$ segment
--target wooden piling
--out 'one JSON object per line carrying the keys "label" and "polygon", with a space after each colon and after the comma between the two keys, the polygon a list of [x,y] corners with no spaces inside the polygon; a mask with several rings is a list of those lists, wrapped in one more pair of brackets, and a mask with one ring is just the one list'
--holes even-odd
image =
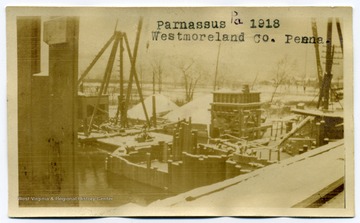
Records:
{"label": "wooden piling", "polygon": [[160,152],[161,154],[159,155],[160,159],[160,161],[165,162],[167,161],[167,149],[168,151],[167,143],[166,143],[163,141],[159,141]]}
{"label": "wooden piling", "polygon": [[[183,143],[182,152],[184,151],[187,152],[190,150],[188,143],[189,145],[188,131],[189,133],[189,127],[187,123],[184,123],[183,126],[183,134],[182,141]],[[181,155],[182,157],[182,154]]]}
{"label": "wooden piling", "polygon": [[280,148],[278,148],[277,151],[277,157],[278,155],[277,160],[280,161]]}
{"label": "wooden piling", "polygon": [[180,157],[184,147],[184,123],[181,123],[181,125],[179,129],[179,137],[178,144],[179,146],[177,152],[178,157]]}
{"label": "wooden piling", "polygon": [[149,153],[146,153],[146,163],[147,169],[150,169],[151,167],[151,153],[147,152]]}
{"label": "wooden piling", "polygon": [[195,149],[196,151],[197,143],[198,131],[196,130],[192,130],[192,153]]}
{"label": "wooden piling", "polygon": [[320,136],[321,138],[320,122],[318,122],[314,125],[316,125],[316,147],[320,147],[321,145],[321,141]]}
{"label": "wooden piling", "polygon": [[308,151],[309,146],[306,144],[304,144],[303,147],[303,151],[306,152]]}
{"label": "wooden piling", "polygon": [[231,160],[227,160],[225,166],[225,178],[228,179],[233,177],[234,175],[234,167],[236,163],[235,161]]}
{"label": "wooden piling", "polygon": [[322,120],[320,122],[320,129],[319,134],[320,134],[319,138],[320,140],[320,144],[321,146],[324,145],[325,131],[325,122],[326,121]]}
{"label": "wooden piling", "polygon": [[[41,174],[38,179],[34,178],[25,186],[34,186],[37,191],[44,192],[42,189],[45,185],[47,194],[54,196],[69,196],[74,197],[78,196],[78,184],[76,167],[77,155],[76,157],[77,137],[77,101],[78,71],[78,63],[79,17],[61,17],[44,22],[44,40],[49,46],[49,65],[48,86],[43,89],[44,97],[50,97],[47,104],[40,104],[37,106],[48,107],[49,110],[43,110],[44,114],[40,114],[43,118],[47,117],[46,123],[42,121],[42,118],[37,121],[39,125],[49,124],[46,132],[38,132],[39,130],[27,132],[42,138],[47,144],[46,147],[39,146],[30,141],[25,142],[31,146],[35,146],[30,153],[26,154],[26,159],[31,161],[40,158],[33,153],[43,150],[47,161],[39,165],[31,165],[35,168],[40,168]],[[24,30],[20,33],[18,47],[20,59],[24,59],[27,61],[19,61],[19,86],[31,84],[32,73],[28,74],[31,82],[22,82],[21,76],[24,74],[22,69],[26,69],[30,72],[38,67],[36,64],[28,65],[32,62],[37,63],[39,58],[33,58],[40,55],[34,55],[23,54],[24,50],[28,50],[26,45],[19,45],[23,37],[27,35],[31,35],[36,33],[36,36],[27,36],[27,41],[33,41],[32,50],[37,50],[35,45],[41,41],[35,37],[41,33],[41,24],[29,18],[25,18],[25,22],[32,22],[26,26],[30,31]],[[77,206],[79,202],[75,200],[60,204],[55,201],[48,201],[45,206],[51,206],[56,203],[61,206]],[[21,109],[23,105],[20,100],[24,96],[20,94],[19,101],[19,131],[22,127]],[[19,137],[19,156],[21,160],[23,151],[20,144],[23,139]],[[30,175],[37,170],[26,169]],[[22,26],[21,22],[24,18],[18,18],[18,25]],[[19,189],[21,189],[24,181],[19,181]],[[37,196],[39,195],[30,193],[26,196]],[[21,162],[18,169],[23,168]],[[38,29],[32,25],[39,25]],[[19,89],[20,92],[26,89]],[[30,56],[26,58],[20,56]],[[26,121],[31,123],[31,119]],[[31,103],[31,100],[25,103]],[[23,194],[19,191],[20,196]],[[64,38],[56,38],[60,36]]]}
{"label": "wooden piling", "polygon": [[176,136],[175,144],[174,157],[173,156],[174,160],[174,161],[178,161],[180,156],[179,153],[180,147],[179,149],[180,145],[180,141],[179,136]]}
{"label": "wooden piling", "polygon": [[329,143],[329,138],[324,138],[324,145],[325,145]]}

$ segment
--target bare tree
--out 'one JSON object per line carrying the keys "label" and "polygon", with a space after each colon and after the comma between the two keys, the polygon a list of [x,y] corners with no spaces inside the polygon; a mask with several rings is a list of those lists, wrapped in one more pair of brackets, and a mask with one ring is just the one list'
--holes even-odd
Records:
{"label": "bare tree", "polygon": [[292,61],[291,63],[286,55],[285,57],[279,60],[276,65],[273,72],[274,72],[275,76],[273,79],[273,82],[274,90],[272,94],[270,102],[272,102],[274,97],[276,93],[278,88],[288,80],[289,76],[289,74],[294,73],[294,69],[296,68],[296,61]]}
{"label": "bare tree", "polygon": [[161,58],[159,59],[154,59],[152,63],[151,62],[153,77],[153,93],[155,93],[155,85],[157,79],[158,85],[158,93],[160,93],[162,92],[163,76],[163,71],[162,60]]}
{"label": "bare tree", "polygon": [[181,70],[183,81],[184,81],[185,95],[185,101],[188,102],[192,101],[194,95],[195,89],[202,75],[201,69],[196,69],[194,65],[195,61],[192,59],[188,62],[182,62],[176,67]]}

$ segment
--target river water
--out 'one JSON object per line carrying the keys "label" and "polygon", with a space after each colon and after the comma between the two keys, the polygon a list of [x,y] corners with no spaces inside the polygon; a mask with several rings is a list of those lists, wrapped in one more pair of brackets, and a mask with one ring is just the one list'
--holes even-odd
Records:
{"label": "river water", "polygon": [[77,164],[79,188],[79,197],[84,198],[80,203],[80,206],[113,207],[117,207],[131,203],[134,203],[138,205],[145,206],[156,200],[165,198],[174,195],[165,190],[145,185],[115,174],[109,173],[105,170],[105,160],[109,153],[96,147],[86,146],[87,147],[78,150],[78,159]]}

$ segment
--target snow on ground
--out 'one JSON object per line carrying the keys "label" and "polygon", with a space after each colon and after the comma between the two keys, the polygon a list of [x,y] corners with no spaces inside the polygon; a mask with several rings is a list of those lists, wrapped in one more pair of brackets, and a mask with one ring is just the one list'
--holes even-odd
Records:
{"label": "snow on ground", "polygon": [[[315,89],[311,87],[307,87],[304,92],[303,87],[293,86],[285,87],[287,86],[280,86],[277,90],[273,99],[273,103],[280,102],[278,103],[285,104],[291,102],[306,102],[317,101],[318,94],[318,90]],[[254,87],[253,91],[261,92],[260,97],[261,102],[270,102],[274,89],[274,87],[270,85],[260,85]]]}
{"label": "snow on ground", "polygon": [[[155,94],[156,102],[156,112],[157,114],[164,113],[171,111],[178,108],[178,106],[167,97],[161,94]],[[144,120],[146,119],[144,113],[143,108],[141,102],[136,105],[128,110],[128,118],[135,119]],[[152,116],[152,96],[148,96],[144,101],[144,102],[149,118]]]}
{"label": "snow on ground", "polygon": [[[194,99],[194,100],[176,109],[164,116],[167,119],[172,122],[177,121],[180,119],[187,119],[191,117],[193,123],[202,124],[210,124],[211,120],[211,114],[209,111],[213,98],[210,92],[206,93],[202,92],[202,94],[198,94]],[[279,88],[273,99],[274,107],[282,107],[284,104],[292,102],[306,102],[317,101],[317,91],[312,88],[308,88],[303,92],[303,88],[292,86],[288,88]],[[258,86],[258,89],[250,90],[253,92],[261,92],[260,97],[260,102],[270,102],[272,94],[275,89],[271,86]],[[233,90],[225,89],[221,89],[221,91],[235,91]],[[236,91],[239,92],[239,90]]]}
{"label": "snow on ground", "polygon": [[[163,117],[172,122],[177,121],[180,119],[187,119],[192,116],[192,123],[205,124],[210,124],[211,115],[209,111],[210,107],[210,103],[212,103],[212,88],[197,88],[194,95],[194,100],[180,107],[178,107],[172,102],[176,100],[183,100],[185,94],[183,88],[165,88],[165,85],[162,94],[156,94],[157,113],[171,111]],[[271,108],[281,108],[287,103],[302,102],[306,103],[311,102],[317,102],[318,98],[318,90],[312,87],[308,87],[304,90],[302,86],[280,86],[277,91],[273,99]],[[260,101],[265,103],[270,102],[274,89],[274,87],[270,85],[256,85],[249,91],[254,92],[260,92]],[[143,109],[141,103],[139,103],[128,111],[128,117],[135,119],[145,120]],[[149,117],[152,117],[152,98],[149,93],[144,95],[150,95],[146,98],[145,103]],[[118,106],[110,106],[110,117],[114,117]],[[221,91],[236,91],[238,92],[242,89],[218,89]]]}
{"label": "snow on ground", "polygon": [[212,103],[212,98],[213,100],[212,94],[207,94],[196,98],[192,101],[173,111],[164,116],[164,118],[165,118],[172,122],[178,121],[178,119],[188,119],[190,116],[192,119],[192,123],[203,124],[210,124],[211,118],[210,112],[209,111],[210,107],[210,103]]}

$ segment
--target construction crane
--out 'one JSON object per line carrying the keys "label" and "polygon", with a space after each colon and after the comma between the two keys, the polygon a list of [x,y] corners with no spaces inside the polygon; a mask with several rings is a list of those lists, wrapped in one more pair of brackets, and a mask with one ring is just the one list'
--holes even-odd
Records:
{"label": "construction crane", "polygon": [[[131,52],[130,45],[127,36],[125,32],[116,31],[117,23],[113,34],[110,38],[101,49],[89,65],[81,75],[78,81],[78,86],[82,86],[81,85],[84,79],[109,46],[113,43],[108,61],[101,84],[95,106],[92,114],[87,132],[91,133],[92,126],[94,121],[96,114],[100,108],[99,107],[101,96],[107,93],[108,88],[115,59],[118,48],[120,48],[119,52],[120,62],[120,93],[117,112],[115,118],[117,124],[118,117],[120,114],[120,127],[127,127],[127,112],[129,105],[131,94],[133,81],[135,80],[135,82],[139,96],[144,112],[148,126],[150,126],[150,121],[147,113],[141,88],[136,70],[136,64],[138,49],[140,38],[142,26],[142,18],[140,18],[137,31],[133,52]],[[129,58],[131,62],[131,66],[130,73],[126,95],[125,98],[123,84],[124,86],[123,58],[124,58],[123,54],[125,47]]]}
{"label": "construction crane", "polygon": [[[332,44],[332,33],[333,19],[329,17],[327,25],[326,53],[325,72],[324,74],[321,66],[319,48],[319,46],[316,42],[315,46],[315,50],[317,66],[318,77],[320,90],[317,108],[323,107],[324,111],[329,109],[329,104],[330,92],[334,93],[331,87],[331,83],[333,75],[332,72],[332,68],[335,50],[335,45]],[[336,19],[336,24],[337,30],[339,37],[342,52],[343,54],[343,41],[341,29],[339,19]],[[314,37],[317,38],[317,28],[315,20],[313,18],[312,23],[312,29]]]}
{"label": "construction crane", "polygon": [[[319,87],[321,87],[322,79],[323,72],[320,59],[319,45],[320,44],[316,41],[314,45],[315,49],[316,60],[317,68],[317,72],[319,84]],[[312,28],[313,36],[316,38],[314,39],[318,39],[317,27],[315,19],[312,19]]]}

